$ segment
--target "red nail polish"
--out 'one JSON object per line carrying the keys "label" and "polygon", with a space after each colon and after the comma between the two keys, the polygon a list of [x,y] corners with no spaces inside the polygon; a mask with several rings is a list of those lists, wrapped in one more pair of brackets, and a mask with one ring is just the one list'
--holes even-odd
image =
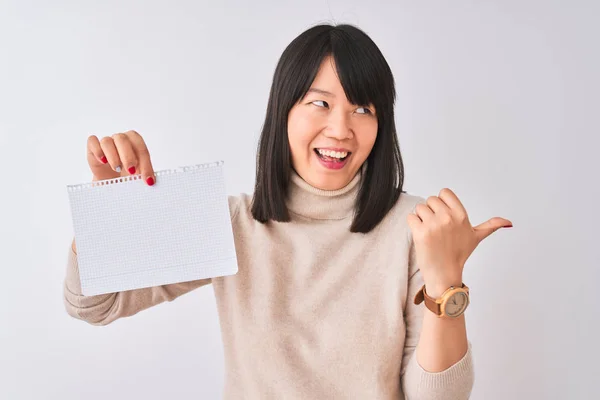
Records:
{"label": "red nail polish", "polygon": [[101,160],[105,165],[108,161],[107,159],[104,155],[101,159]]}
{"label": "red nail polish", "polygon": [[153,177],[148,177],[146,180],[146,182],[149,184],[147,185],[152,185],[154,184],[154,180]]}
{"label": "red nail polish", "polygon": [[511,228],[514,226],[512,225],[508,225],[506,226],[502,227],[504,228]]}
{"label": "red nail polish", "polygon": [[136,170],[135,166],[133,166],[128,169],[128,170],[130,174],[135,174]]}

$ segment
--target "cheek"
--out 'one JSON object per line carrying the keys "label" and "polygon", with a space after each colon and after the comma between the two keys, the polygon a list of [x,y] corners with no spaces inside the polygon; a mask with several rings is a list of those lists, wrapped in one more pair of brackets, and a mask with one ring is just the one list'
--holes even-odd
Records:
{"label": "cheek", "polygon": [[319,130],[314,121],[306,115],[299,112],[292,111],[289,115],[288,120],[288,138],[292,155],[296,157],[300,156],[310,150],[310,145],[314,139],[318,134]]}
{"label": "cheek", "polygon": [[377,137],[377,122],[373,123],[367,124],[361,128],[361,134],[357,136],[359,142],[359,146],[360,151],[366,160],[373,147]]}

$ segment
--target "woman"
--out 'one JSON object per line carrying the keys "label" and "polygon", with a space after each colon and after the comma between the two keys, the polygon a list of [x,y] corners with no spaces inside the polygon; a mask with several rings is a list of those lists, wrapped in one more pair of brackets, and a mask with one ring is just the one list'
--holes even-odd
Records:
{"label": "woman", "polygon": [[[104,325],[211,283],[216,296],[225,352],[226,370],[224,397],[228,399],[468,399],[474,375],[464,318],[468,290],[462,287],[462,272],[465,261],[481,239],[511,222],[497,217],[473,229],[458,198],[448,188],[427,199],[402,192],[404,172],[394,124],[395,89],[392,73],[380,50],[364,32],[350,25],[316,25],[292,41],[282,54],[275,72],[257,156],[256,183],[253,195],[229,196],[229,203],[239,269],[236,275],[89,297],[81,296],[75,241],[70,252],[64,290],[67,313],[95,325]],[[138,171],[152,186],[154,177],[148,151],[140,134],[132,131],[99,139],[91,135],[88,140],[88,160],[96,181]],[[426,296],[449,299],[444,312]],[[427,298],[426,307],[419,303]]]}

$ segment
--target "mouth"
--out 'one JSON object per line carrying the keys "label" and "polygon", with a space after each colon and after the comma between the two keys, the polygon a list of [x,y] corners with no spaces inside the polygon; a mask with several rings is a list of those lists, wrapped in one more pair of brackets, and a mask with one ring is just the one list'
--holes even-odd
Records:
{"label": "mouth", "polygon": [[336,161],[340,162],[345,160],[353,153],[349,152],[342,152],[324,151],[317,148],[313,149],[313,150],[318,157],[322,160],[330,162],[334,162]]}
{"label": "mouth", "polygon": [[338,152],[318,149],[316,148],[313,150],[319,161],[324,166],[328,169],[332,169],[336,170],[344,167],[352,153],[350,152]]}

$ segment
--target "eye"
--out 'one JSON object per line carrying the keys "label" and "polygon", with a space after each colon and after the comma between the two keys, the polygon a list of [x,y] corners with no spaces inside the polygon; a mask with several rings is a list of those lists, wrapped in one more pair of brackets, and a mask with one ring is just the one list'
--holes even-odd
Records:
{"label": "eye", "polygon": [[[328,103],[324,101],[320,100],[315,101],[311,102],[311,104],[317,105],[319,107],[328,107]],[[316,104],[318,103],[322,103],[324,104],[323,106]]]}
{"label": "eye", "polygon": [[357,112],[360,114],[372,114],[372,111],[369,109],[365,107],[360,107],[356,110],[365,110],[362,112]]}

